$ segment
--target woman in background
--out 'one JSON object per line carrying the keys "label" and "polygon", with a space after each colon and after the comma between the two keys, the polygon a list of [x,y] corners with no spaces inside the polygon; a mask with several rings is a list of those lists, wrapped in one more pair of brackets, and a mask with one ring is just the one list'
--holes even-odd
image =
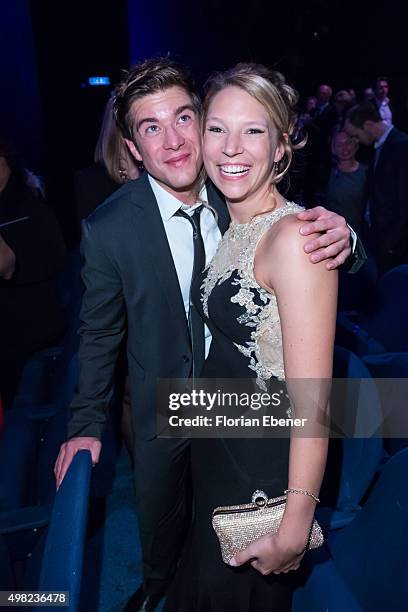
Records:
{"label": "woman in background", "polygon": [[65,245],[57,219],[43,197],[44,190],[37,177],[25,169],[20,159],[11,146],[0,138],[0,348],[0,392],[5,408],[10,407],[16,392],[24,365],[33,353],[59,341],[65,329],[63,308],[55,287],[55,278],[65,260]]}
{"label": "woman in background", "polygon": [[335,163],[331,171],[327,187],[327,204],[328,208],[342,215],[358,234],[362,231],[364,212],[367,203],[368,191],[367,166],[363,163],[358,161],[356,157],[359,145],[342,129],[334,132],[331,145]]}
{"label": "woman in background", "polygon": [[76,173],[74,178],[77,208],[77,217],[79,222],[90,214],[106,199],[123,184],[129,180],[137,179],[140,175],[140,166],[131,154],[123,139],[112,113],[113,94],[106,105],[101,127],[94,155],[94,164],[87,168]]}

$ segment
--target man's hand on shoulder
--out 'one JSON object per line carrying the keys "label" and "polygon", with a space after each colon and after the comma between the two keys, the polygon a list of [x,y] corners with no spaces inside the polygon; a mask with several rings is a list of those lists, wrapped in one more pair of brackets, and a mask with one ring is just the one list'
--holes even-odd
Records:
{"label": "man's hand on shoulder", "polygon": [[94,437],[75,437],[62,444],[54,468],[57,489],[59,488],[74,457],[79,450],[89,450],[91,454],[93,466],[98,463],[102,446],[100,440]]}
{"label": "man's hand on shoulder", "polygon": [[302,212],[297,215],[297,219],[308,222],[299,229],[301,234],[305,236],[315,233],[322,233],[319,237],[315,238],[304,245],[305,252],[309,254],[309,258],[312,263],[316,263],[327,259],[326,268],[330,270],[338,267],[343,264],[348,259],[351,254],[350,230],[344,217],[321,206],[318,206]]}

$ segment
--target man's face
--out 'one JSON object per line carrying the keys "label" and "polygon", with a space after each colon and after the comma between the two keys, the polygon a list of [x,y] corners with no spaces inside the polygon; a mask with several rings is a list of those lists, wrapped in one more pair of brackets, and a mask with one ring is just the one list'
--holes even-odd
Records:
{"label": "man's face", "polygon": [[200,120],[194,109],[191,97],[185,90],[177,86],[173,86],[157,93],[149,94],[135,101],[130,109],[133,120],[132,130],[133,140],[126,140],[130,150],[137,160],[142,162],[147,172],[167,191],[177,197],[194,189],[202,164],[200,137]]}
{"label": "man's face", "polygon": [[327,104],[330,100],[332,95],[332,91],[330,87],[327,85],[321,85],[318,90],[318,92],[317,97],[320,105]]}
{"label": "man's face", "polygon": [[355,140],[360,143],[368,146],[372,145],[375,139],[371,134],[369,130],[365,127],[359,128],[355,126],[348,120],[346,120],[344,128],[349,137]]}
{"label": "man's face", "polygon": [[375,90],[375,94],[378,100],[383,100],[388,96],[388,92],[389,90],[387,81],[383,80],[379,80],[376,85]]}

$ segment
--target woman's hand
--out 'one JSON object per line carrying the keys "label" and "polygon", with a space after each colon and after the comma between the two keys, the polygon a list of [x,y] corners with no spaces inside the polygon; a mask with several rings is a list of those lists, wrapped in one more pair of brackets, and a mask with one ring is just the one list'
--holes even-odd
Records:
{"label": "woman's hand", "polygon": [[257,539],[246,548],[235,555],[230,561],[230,566],[237,567],[249,562],[251,566],[263,575],[268,575],[272,572],[276,574],[283,573],[298,569],[301,561],[304,555],[307,542],[307,537],[291,537],[278,531],[276,534],[268,534]]}

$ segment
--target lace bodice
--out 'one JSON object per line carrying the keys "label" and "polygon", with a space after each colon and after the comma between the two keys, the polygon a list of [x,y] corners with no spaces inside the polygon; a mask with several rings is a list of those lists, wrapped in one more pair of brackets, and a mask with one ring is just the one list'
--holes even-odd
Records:
{"label": "lace bodice", "polygon": [[288,203],[271,213],[256,217],[246,224],[232,223],[220,242],[213,259],[209,264],[201,287],[203,310],[207,317],[211,316],[207,302],[214,288],[233,276],[232,285],[237,287],[236,293],[231,297],[231,301],[243,307],[244,311],[237,319],[239,324],[252,328],[249,341],[242,344],[234,343],[237,349],[248,358],[248,367],[255,372],[259,387],[266,391],[266,382],[273,376],[283,381],[285,377],[283,358],[281,327],[276,297],[260,286],[255,279],[253,271],[256,248],[264,233],[277,221],[287,215],[299,213],[303,208],[293,203]]}

